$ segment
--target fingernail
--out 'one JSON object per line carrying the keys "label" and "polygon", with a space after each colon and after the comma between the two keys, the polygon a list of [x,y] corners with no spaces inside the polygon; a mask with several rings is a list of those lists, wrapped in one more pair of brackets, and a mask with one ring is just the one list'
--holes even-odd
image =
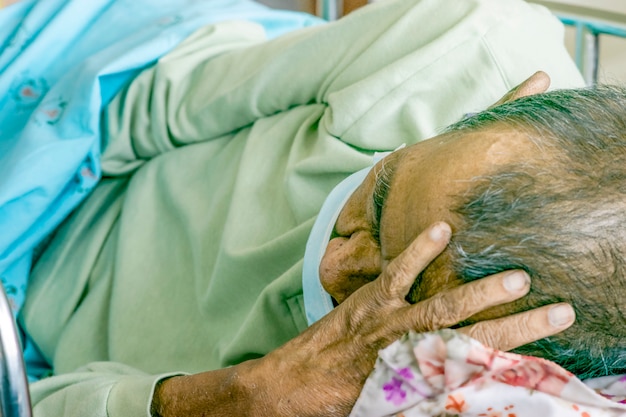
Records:
{"label": "fingernail", "polygon": [[432,227],[429,233],[430,238],[434,241],[439,241],[445,238],[449,238],[451,234],[451,231],[449,225],[445,223],[440,223],[433,227]]}
{"label": "fingernail", "polygon": [[566,304],[563,304],[552,307],[549,311],[548,314],[549,321],[552,326],[558,328],[568,324],[572,322],[575,318],[575,314],[571,306]]}
{"label": "fingernail", "polygon": [[516,271],[509,274],[504,277],[504,286],[507,291],[514,293],[518,292],[527,286],[530,281],[529,276],[525,273],[520,271]]}

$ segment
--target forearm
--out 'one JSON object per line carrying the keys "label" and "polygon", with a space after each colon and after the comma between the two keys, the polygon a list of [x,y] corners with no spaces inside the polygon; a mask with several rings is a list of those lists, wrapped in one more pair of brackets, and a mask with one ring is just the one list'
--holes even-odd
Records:
{"label": "forearm", "polygon": [[[287,416],[316,417],[322,415],[348,415],[366,377],[373,366],[373,360],[366,367],[367,371],[363,373],[357,371],[358,366],[348,360],[341,366],[334,366],[338,363],[334,354],[331,359],[318,354],[314,332],[303,334],[262,358],[248,361],[232,367],[190,375],[175,376],[164,380],[155,387],[150,410],[152,417],[228,417],[232,416],[279,417]],[[362,377],[356,385],[352,376],[346,378],[345,368],[349,369],[349,374],[356,373]],[[347,352],[342,348],[342,355]]]}
{"label": "forearm", "polygon": [[156,387],[151,408],[152,417],[195,416],[239,416],[252,415],[259,416],[272,415],[267,401],[262,382],[255,371],[258,364],[258,360],[252,360],[232,367],[186,376],[177,376],[164,380]]}

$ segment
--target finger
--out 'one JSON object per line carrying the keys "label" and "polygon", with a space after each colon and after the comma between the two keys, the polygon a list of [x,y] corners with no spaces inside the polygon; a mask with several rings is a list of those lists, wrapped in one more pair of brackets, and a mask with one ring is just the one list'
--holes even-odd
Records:
{"label": "finger", "polygon": [[513,315],[492,320],[479,322],[457,330],[485,344],[501,351],[507,351],[515,348],[558,333],[571,326],[575,320],[575,312],[569,304],[561,303],[542,307]]}
{"label": "finger", "polygon": [[493,105],[490,108],[524,97],[545,92],[549,88],[551,80],[547,73],[539,71],[512,89]]}
{"label": "finger", "polygon": [[448,244],[451,233],[450,226],[442,221],[431,226],[419,235],[402,253],[389,263],[377,281],[380,290],[387,298],[391,299],[404,298],[408,293],[417,276],[425,269],[428,264],[442,252]]}
{"label": "finger", "polygon": [[524,271],[508,271],[484,278],[438,293],[432,297],[422,301],[411,307],[413,317],[408,318],[412,321],[416,331],[431,331],[452,326],[486,309],[513,301],[528,293],[530,286],[530,279]]}

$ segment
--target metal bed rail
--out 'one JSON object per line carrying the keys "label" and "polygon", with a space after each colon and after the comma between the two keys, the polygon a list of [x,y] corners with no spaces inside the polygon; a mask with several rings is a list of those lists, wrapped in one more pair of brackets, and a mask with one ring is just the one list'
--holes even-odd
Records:
{"label": "metal bed rail", "polygon": [[586,83],[590,85],[597,83],[598,77],[600,42],[600,35],[606,35],[626,38],[626,24],[622,24],[614,22],[608,22],[592,20],[582,17],[571,15],[556,13],[556,14],[564,24],[574,27],[576,31],[575,44],[575,52],[574,57],[576,64],[581,72]]}

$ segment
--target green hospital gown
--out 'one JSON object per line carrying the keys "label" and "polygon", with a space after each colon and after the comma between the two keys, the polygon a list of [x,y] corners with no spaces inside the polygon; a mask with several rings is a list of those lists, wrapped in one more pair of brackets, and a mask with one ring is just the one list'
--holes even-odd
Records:
{"label": "green hospital gown", "polygon": [[231,21],[204,28],[143,73],[108,106],[104,128],[107,148],[102,161],[105,177],[92,194],[58,230],[34,268],[21,321],[53,367],[56,375],[31,385],[35,416],[147,416],[154,384],[165,375],[215,369],[261,356],[292,338],[306,327],[302,297],[301,271],[304,246],[317,212],[332,187],[351,173],[370,164],[373,151],[387,151],[431,137],[465,113],[477,111],[496,101],[509,89],[541,68],[551,75],[554,87],[579,87],[583,81],[562,45],[563,27],[547,11],[516,0],[387,0],[367,7],[335,23],[299,31],[265,42],[261,28],[252,23]]}

